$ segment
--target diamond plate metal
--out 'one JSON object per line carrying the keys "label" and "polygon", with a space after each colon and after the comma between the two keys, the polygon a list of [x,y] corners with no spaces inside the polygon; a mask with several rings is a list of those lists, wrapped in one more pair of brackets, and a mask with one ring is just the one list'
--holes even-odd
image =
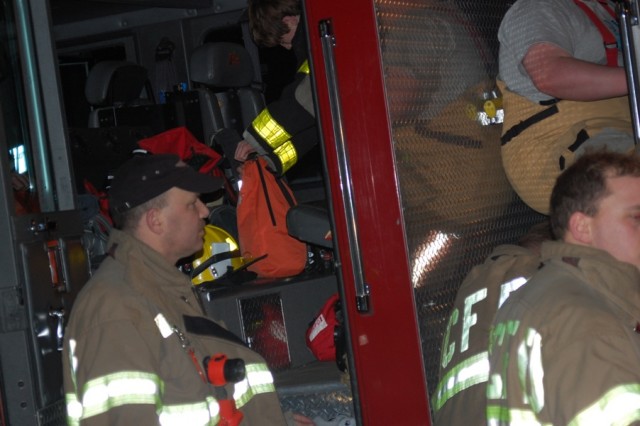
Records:
{"label": "diamond plate metal", "polygon": [[339,415],[354,416],[353,404],[348,375],[337,370],[335,363],[331,362],[320,362],[307,365],[302,368],[294,369],[276,375],[276,386],[283,409],[297,413],[301,413],[311,418],[319,416],[326,420],[338,417]]}

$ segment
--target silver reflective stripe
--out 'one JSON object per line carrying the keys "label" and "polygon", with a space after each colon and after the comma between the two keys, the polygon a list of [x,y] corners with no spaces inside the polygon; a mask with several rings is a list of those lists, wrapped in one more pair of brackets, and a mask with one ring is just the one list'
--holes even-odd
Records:
{"label": "silver reflective stripe", "polygon": [[82,404],[78,400],[76,394],[72,393],[68,393],[65,395],[67,414],[67,422],[68,426],[74,426],[79,425],[82,417]]}
{"label": "silver reflective stripe", "polygon": [[184,404],[162,405],[160,398],[162,383],[157,375],[144,372],[117,372],[87,382],[81,404],[76,394],[70,393],[66,395],[68,419],[68,425],[79,425],[81,420],[105,413],[113,408],[131,404],[144,404],[153,405],[158,413],[160,424],[164,426],[182,426],[186,425],[203,426],[216,425],[219,421],[219,405],[213,396],[207,397],[205,401]]}
{"label": "silver reflective stripe", "polygon": [[112,408],[129,404],[151,404],[156,405],[159,401],[159,391],[161,382],[158,376],[152,373],[132,371],[126,371],[106,375],[92,380],[86,383],[83,394],[82,401],[83,412],[82,417],[84,419],[101,414]]}
{"label": "silver reflective stripe", "polygon": [[473,356],[459,363],[447,373],[439,383],[435,393],[434,410],[437,411],[451,398],[458,393],[476,384],[483,383],[488,380],[489,370],[488,352],[486,351]]}
{"label": "silver reflective stripe", "polygon": [[488,292],[486,288],[482,288],[464,299],[464,313],[462,327],[462,336],[460,350],[462,352],[467,351],[469,344],[469,336],[470,328],[477,323],[477,314],[471,312],[473,305],[485,299]]}
{"label": "silver reflective stripe", "polygon": [[597,401],[577,415],[567,426],[596,425],[628,425],[640,420],[640,384],[628,384],[617,386],[606,393]]}
{"label": "silver reflective stripe", "polygon": [[163,338],[167,339],[166,338],[173,334],[173,329],[168,322],[164,316],[160,313],[159,314],[158,313],[154,319],[154,320]]}
{"label": "silver reflective stripe", "polygon": [[213,426],[217,425],[220,419],[219,414],[220,409],[216,400],[212,397],[207,397],[206,402],[190,404],[170,405],[163,406],[159,414],[159,421],[162,426],[184,426],[188,425],[201,426]]}
{"label": "silver reflective stripe", "polygon": [[275,392],[273,377],[266,364],[262,363],[257,363],[253,364],[248,364],[245,366],[246,372],[246,378],[240,382],[236,383],[234,387],[234,394],[233,396],[238,409],[248,403],[253,396],[263,393]]}
{"label": "silver reflective stripe", "polygon": [[514,426],[552,426],[552,423],[543,423],[538,420],[535,414],[532,410],[512,409],[507,409],[506,407],[494,406],[487,406],[487,426],[503,426],[507,425]]}
{"label": "silver reflective stripe", "polygon": [[542,353],[541,355],[542,337],[534,328],[528,328],[525,334],[525,340],[521,342],[518,348],[518,372],[523,394],[525,395],[524,403],[532,407],[534,412],[539,413],[544,407],[544,369],[542,363]]}
{"label": "silver reflective stripe", "polygon": [[500,294],[498,306],[499,309],[507,299],[509,297],[510,293],[516,290],[526,283],[528,279],[524,277],[518,277],[501,285]]}

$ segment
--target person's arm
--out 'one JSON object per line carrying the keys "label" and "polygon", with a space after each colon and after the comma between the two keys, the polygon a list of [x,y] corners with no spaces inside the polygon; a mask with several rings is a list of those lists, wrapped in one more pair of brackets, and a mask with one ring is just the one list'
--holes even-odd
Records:
{"label": "person's arm", "polygon": [[[67,340],[65,344],[64,385],[68,403],[70,399],[75,400],[74,409],[68,410],[69,423],[76,422],[82,426],[131,425],[159,425],[158,409],[162,401],[161,394],[161,380],[154,371],[146,341],[134,324],[124,321],[113,321],[94,328],[91,333],[71,337],[73,344]],[[110,388],[119,390],[115,395],[107,391]],[[93,396],[90,398],[86,396],[90,391]]]}
{"label": "person's arm", "polygon": [[624,68],[595,64],[573,58],[568,52],[554,44],[546,43],[539,43],[530,47],[525,56],[522,63],[537,89],[544,93],[559,99],[578,101],[591,101],[623,96],[628,93],[626,76]]}

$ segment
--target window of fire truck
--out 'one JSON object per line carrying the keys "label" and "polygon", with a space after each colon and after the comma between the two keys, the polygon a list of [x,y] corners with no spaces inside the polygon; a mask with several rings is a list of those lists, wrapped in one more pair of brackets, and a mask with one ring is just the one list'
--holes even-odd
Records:
{"label": "window of fire truck", "polygon": [[8,177],[8,183],[5,187],[5,191],[9,205],[13,204],[15,214],[23,214],[36,212],[40,210],[33,164],[33,157],[31,147],[29,143],[28,122],[21,76],[23,71],[20,66],[18,44],[12,2],[3,2],[0,13],[0,143],[5,153],[0,164]]}

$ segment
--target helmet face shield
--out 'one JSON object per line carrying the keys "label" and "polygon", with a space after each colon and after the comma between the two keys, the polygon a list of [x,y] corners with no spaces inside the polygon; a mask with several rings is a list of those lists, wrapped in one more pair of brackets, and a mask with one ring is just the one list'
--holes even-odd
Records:
{"label": "helmet face shield", "polygon": [[194,270],[214,256],[220,259],[211,263],[206,269],[196,276],[192,277],[192,283],[196,285],[215,280],[221,277],[231,270],[235,270],[239,268],[244,264],[244,259],[240,256],[239,247],[235,240],[228,232],[221,228],[213,225],[206,225],[204,229],[205,233],[202,254],[191,263]]}

